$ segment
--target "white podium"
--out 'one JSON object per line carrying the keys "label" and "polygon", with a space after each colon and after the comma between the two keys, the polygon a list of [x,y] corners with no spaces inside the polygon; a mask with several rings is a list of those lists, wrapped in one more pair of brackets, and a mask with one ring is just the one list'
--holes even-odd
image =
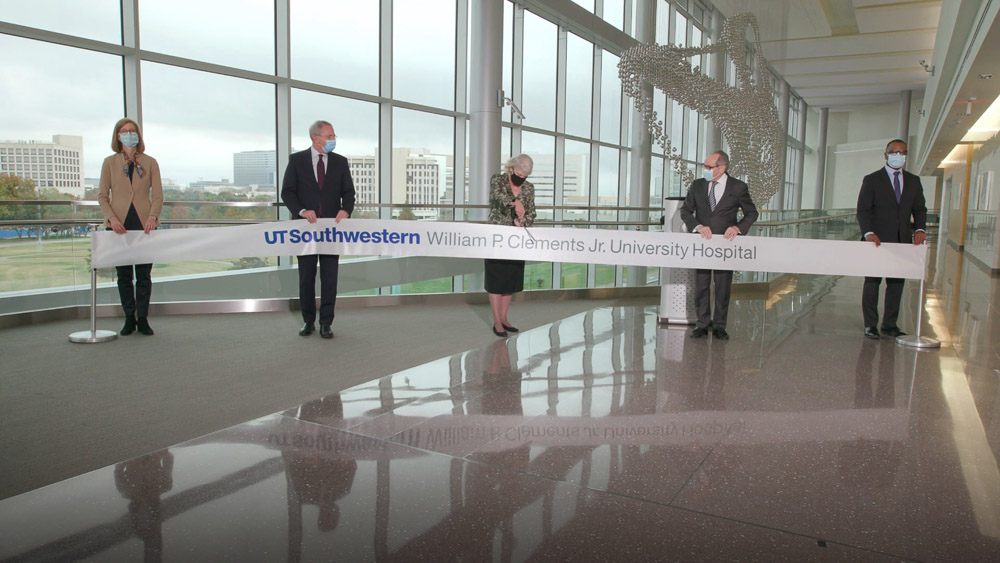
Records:
{"label": "white podium", "polygon": [[[660,276],[661,282],[661,294],[658,315],[659,322],[665,324],[676,324],[693,325],[697,321],[694,299],[695,273],[693,269],[681,268],[661,268]],[[685,198],[679,197],[664,198],[664,232],[682,232],[686,229],[680,217],[680,208]]]}

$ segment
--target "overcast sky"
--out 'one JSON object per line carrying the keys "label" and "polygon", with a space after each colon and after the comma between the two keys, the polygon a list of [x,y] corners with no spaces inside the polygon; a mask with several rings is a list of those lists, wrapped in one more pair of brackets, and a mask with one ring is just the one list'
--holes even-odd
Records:
{"label": "overcast sky", "polygon": [[[233,177],[232,154],[244,150],[273,150],[275,146],[275,89],[273,85],[144,61],[142,65],[143,132],[148,153],[159,160],[163,176],[184,183]],[[101,161],[111,152],[112,125],[124,114],[122,63],[120,57],[0,34],[0,84],[5,96],[0,108],[0,140],[49,140],[58,133],[84,137],[84,172],[86,177],[99,177]],[[142,49],[270,74],[274,69],[273,0],[139,0]],[[292,77],[373,95],[378,94],[378,2],[370,0],[291,0]],[[394,11],[394,98],[453,110],[455,7],[453,0],[396,1]],[[113,43],[121,42],[119,0],[0,0],[0,20]],[[295,90],[292,96],[293,148],[308,147],[307,126],[317,118],[332,121],[338,134],[338,153],[349,155],[373,155],[378,142],[378,106],[370,103]],[[529,13],[526,18],[526,49],[538,49],[539,57],[526,57],[523,106],[529,125],[554,128],[554,109],[556,26]],[[399,109],[394,112],[393,145],[417,147],[444,154],[453,153],[451,118]],[[582,120],[581,129],[589,127],[589,116],[576,111],[568,120]],[[510,32],[510,6],[506,3],[505,34]],[[573,41],[574,48],[589,49],[583,41]],[[605,5],[616,5],[623,0],[605,0]],[[593,1],[579,0],[592,10]]]}
{"label": "overcast sky", "polygon": [[[232,178],[232,153],[247,150],[275,149],[275,89],[273,85],[147,62],[142,63],[143,131],[148,153],[160,161],[163,176],[185,183],[200,179]],[[6,102],[0,106],[0,139],[49,141],[54,134],[83,135],[85,176],[97,177],[110,148],[113,124],[124,114],[122,63],[119,57],[0,34],[0,82]],[[140,0],[141,48],[266,73],[274,70],[273,0]],[[349,0],[306,1],[292,0],[292,71],[295,78],[378,95],[378,3]],[[454,25],[439,25],[456,17],[453,0],[396,2],[395,98],[453,109],[454,55]],[[116,43],[120,42],[119,0],[0,0],[0,20]],[[373,155],[378,141],[378,110],[377,105],[295,90],[292,99],[293,146],[299,150],[309,145],[307,126],[318,118],[331,121],[338,132],[338,153]],[[447,139],[439,139],[441,127],[432,127],[432,136],[408,131],[410,120],[404,119],[400,132],[413,143],[451,153],[451,127],[445,127]]]}

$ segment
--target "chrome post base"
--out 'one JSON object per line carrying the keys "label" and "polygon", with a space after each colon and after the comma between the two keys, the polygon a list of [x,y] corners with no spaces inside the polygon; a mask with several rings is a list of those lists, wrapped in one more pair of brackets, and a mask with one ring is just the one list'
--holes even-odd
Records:
{"label": "chrome post base", "polygon": [[101,343],[115,340],[118,336],[118,332],[106,330],[99,330],[96,328],[97,288],[97,269],[91,269],[91,293],[90,316],[90,330],[74,332],[69,335],[70,342],[79,343]]}
{"label": "chrome post base", "polygon": [[662,317],[658,317],[658,324],[681,325],[686,325],[691,326],[696,324],[696,321],[687,319],[679,318]]}
{"label": "chrome post base", "polygon": [[88,330],[71,333],[69,336],[69,341],[76,343],[99,343],[111,341],[117,339],[118,335],[117,332],[108,330]]}
{"label": "chrome post base", "polygon": [[898,336],[895,340],[896,344],[904,346],[925,349],[940,348],[941,342],[935,339],[924,337],[917,335],[905,335],[903,336]]}
{"label": "chrome post base", "polygon": [[916,335],[902,335],[896,337],[895,343],[899,345],[921,349],[935,349],[940,348],[941,342],[935,339],[924,337],[920,335],[922,324],[922,320],[925,303],[925,282],[922,278],[920,282],[919,296],[918,317],[916,323]]}

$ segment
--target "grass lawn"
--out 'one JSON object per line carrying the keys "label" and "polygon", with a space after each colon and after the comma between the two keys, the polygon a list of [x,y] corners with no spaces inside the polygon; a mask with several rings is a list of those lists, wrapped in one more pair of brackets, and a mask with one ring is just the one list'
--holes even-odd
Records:
{"label": "grass lawn", "polygon": [[[0,293],[5,292],[69,286],[87,286],[90,281],[89,263],[91,239],[84,237],[43,240],[40,245],[35,239],[0,239]],[[235,270],[240,260],[208,260],[177,262],[168,264],[154,264],[153,278],[213,273]],[[552,264],[548,262],[526,264],[524,282],[526,290],[550,289],[552,285]],[[403,294],[430,293],[446,293],[452,291],[452,277],[444,277],[394,287],[394,293]],[[587,264],[563,263],[561,271],[562,288],[583,288],[587,286]],[[615,266],[598,265],[595,274],[598,287],[614,285]],[[243,267],[277,266],[277,257],[242,260]],[[114,269],[103,268],[98,272],[100,281],[111,281]],[[355,295],[368,295],[378,293],[373,289]]]}
{"label": "grass lawn", "polygon": [[[90,238],[43,240],[40,246],[36,240],[4,240],[0,242],[0,292],[39,289],[78,285],[87,286],[90,282],[89,262],[90,250]],[[211,273],[234,270],[236,260],[206,260],[178,262],[167,264],[154,264],[153,278]],[[99,281],[110,281],[113,268],[102,268],[99,272]],[[260,257],[267,266],[277,266],[277,257]]]}

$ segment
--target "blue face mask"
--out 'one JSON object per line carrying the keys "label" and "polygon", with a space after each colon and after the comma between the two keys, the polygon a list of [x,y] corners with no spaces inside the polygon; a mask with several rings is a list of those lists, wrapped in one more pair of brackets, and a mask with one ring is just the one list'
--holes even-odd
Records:
{"label": "blue face mask", "polygon": [[703,175],[706,181],[712,181],[714,178],[714,168],[711,169],[707,168],[703,170]]}
{"label": "blue face mask", "polygon": [[335,149],[336,145],[336,139],[332,139],[330,140],[326,140],[323,150],[328,153],[333,151]]}
{"label": "blue face mask", "polygon": [[898,169],[902,168],[905,163],[906,159],[906,155],[898,154],[889,154],[887,157],[887,163],[891,168]]}
{"label": "blue face mask", "polygon": [[119,139],[123,146],[128,148],[132,148],[136,147],[139,143],[139,137],[137,132],[126,132],[119,134]]}

